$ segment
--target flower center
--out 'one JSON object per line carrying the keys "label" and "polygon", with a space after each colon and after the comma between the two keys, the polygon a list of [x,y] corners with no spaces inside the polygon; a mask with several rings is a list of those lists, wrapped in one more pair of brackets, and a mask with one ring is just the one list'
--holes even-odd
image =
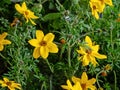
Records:
{"label": "flower center", "polygon": [[27,11],[25,11],[25,15],[28,15],[30,13]]}
{"label": "flower center", "polygon": [[85,90],[86,90],[86,84],[81,84],[82,89]]}
{"label": "flower center", "polygon": [[46,41],[41,41],[43,42],[40,42],[41,47],[42,46],[46,46],[47,45]]}
{"label": "flower center", "polygon": [[90,49],[88,49],[85,51],[87,54],[91,54],[92,50]]}
{"label": "flower center", "polygon": [[97,9],[95,5],[93,6],[93,10]]}
{"label": "flower center", "polygon": [[6,82],[6,83],[9,87],[12,83],[10,82]]}

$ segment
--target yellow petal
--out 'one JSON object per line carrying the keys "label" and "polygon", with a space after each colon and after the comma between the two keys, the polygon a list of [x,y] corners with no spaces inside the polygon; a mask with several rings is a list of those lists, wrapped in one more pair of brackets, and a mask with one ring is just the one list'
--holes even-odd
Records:
{"label": "yellow petal", "polygon": [[2,79],[6,82],[9,82],[9,79],[5,78]]}
{"label": "yellow petal", "polygon": [[40,42],[36,39],[32,39],[28,41],[29,44],[35,47],[40,47]]}
{"label": "yellow petal", "polygon": [[72,79],[73,83],[80,82],[80,78],[78,78],[74,76],[72,76]]}
{"label": "yellow petal", "polygon": [[91,90],[97,90],[95,86],[91,85],[88,85],[87,88],[89,88]]}
{"label": "yellow petal", "polygon": [[62,88],[67,90],[71,89],[66,85],[61,85]]}
{"label": "yellow petal", "polygon": [[86,54],[85,50],[83,49],[85,48],[80,47],[80,50],[77,50],[78,53],[82,55]]}
{"label": "yellow petal", "polygon": [[31,19],[29,19],[32,24],[35,25],[37,24]]}
{"label": "yellow petal", "polygon": [[36,47],[33,52],[33,57],[36,58],[36,59],[40,57],[40,48],[38,47]]}
{"label": "yellow petal", "polygon": [[24,9],[18,4],[15,4],[15,8],[19,13],[23,14],[24,13]]}
{"label": "yellow petal", "polygon": [[90,61],[94,66],[95,68],[97,63],[98,64],[94,56],[90,56]]}
{"label": "yellow petal", "polygon": [[1,52],[4,48],[4,46],[0,44],[0,50]]}
{"label": "yellow petal", "polygon": [[49,33],[45,35],[44,40],[44,41],[48,42],[52,42],[53,41],[55,36],[53,35],[55,34]]}
{"label": "yellow petal", "polygon": [[85,55],[83,56],[82,65],[85,66],[89,65],[90,58],[88,57],[90,56]]}
{"label": "yellow petal", "polygon": [[67,84],[70,89],[72,89],[72,85],[70,81],[71,80],[67,80]]}
{"label": "yellow petal", "polygon": [[5,32],[0,35],[0,40],[3,40],[8,34]]}
{"label": "yellow petal", "polygon": [[86,36],[85,38],[85,42],[90,46],[92,46],[92,42],[89,36]]}
{"label": "yellow petal", "polygon": [[41,43],[42,39],[43,41],[44,35],[43,31],[39,30],[36,31],[36,35],[37,41],[38,39]]}
{"label": "yellow petal", "polygon": [[88,77],[86,73],[87,72],[83,72],[81,78],[81,83],[86,83],[88,81]]}
{"label": "yellow petal", "polygon": [[93,53],[94,52],[98,52],[99,48],[99,45],[96,45],[91,47]]}
{"label": "yellow petal", "polygon": [[23,2],[22,7],[24,10],[27,10],[27,7],[25,2]]}
{"label": "yellow petal", "polygon": [[82,88],[79,82],[76,82],[75,85],[74,85],[72,90],[82,90]]}
{"label": "yellow petal", "polygon": [[105,0],[105,3],[109,5],[109,6],[113,6],[112,0]]}
{"label": "yellow petal", "polygon": [[91,78],[93,79],[89,79],[87,83],[88,85],[95,84],[96,80],[95,78]]}
{"label": "yellow petal", "polygon": [[107,57],[108,56],[97,53],[93,53],[94,56],[99,59],[106,59]]}
{"label": "yellow petal", "polygon": [[7,45],[5,44],[10,44],[12,43],[8,40],[4,40],[3,39],[2,44]]}
{"label": "yellow petal", "polygon": [[41,46],[40,49],[40,55],[45,59],[48,57],[49,51],[47,47],[45,46]]}
{"label": "yellow petal", "polygon": [[51,42],[50,43],[49,42],[47,46],[49,50],[49,52],[53,53],[57,53],[58,52],[58,48],[57,45]]}

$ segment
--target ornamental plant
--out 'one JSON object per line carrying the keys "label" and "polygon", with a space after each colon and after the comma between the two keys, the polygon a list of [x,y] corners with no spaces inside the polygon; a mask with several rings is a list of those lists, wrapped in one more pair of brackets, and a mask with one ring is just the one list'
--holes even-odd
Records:
{"label": "ornamental plant", "polygon": [[120,9],[119,0],[1,0],[0,3],[0,90],[119,90],[120,86],[120,74],[119,76],[120,68],[120,53],[119,55],[120,47],[120,25],[119,19]]}

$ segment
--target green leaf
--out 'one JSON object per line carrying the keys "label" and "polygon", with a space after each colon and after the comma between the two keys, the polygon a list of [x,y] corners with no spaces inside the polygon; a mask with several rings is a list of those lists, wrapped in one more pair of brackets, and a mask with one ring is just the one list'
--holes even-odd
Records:
{"label": "green leaf", "polygon": [[43,17],[44,22],[45,21],[47,21],[56,19],[60,17],[62,15],[59,13],[50,13],[48,14]]}

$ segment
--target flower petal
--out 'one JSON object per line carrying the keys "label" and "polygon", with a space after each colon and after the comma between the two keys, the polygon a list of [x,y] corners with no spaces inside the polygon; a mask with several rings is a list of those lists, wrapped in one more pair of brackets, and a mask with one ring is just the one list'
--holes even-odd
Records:
{"label": "flower petal", "polygon": [[39,30],[36,31],[36,35],[37,41],[38,39],[41,43],[42,39],[43,41],[44,35],[43,31]]}
{"label": "flower petal", "polygon": [[92,46],[92,42],[89,36],[86,36],[85,38],[85,42],[90,46]]}
{"label": "flower petal", "polygon": [[35,47],[40,47],[40,42],[36,39],[32,39],[28,41],[29,44]]}
{"label": "flower petal", "polygon": [[96,80],[95,78],[91,78],[93,79],[89,79],[87,82],[88,85],[95,84]]}
{"label": "flower petal", "polygon": [[44,40],[44,41],[48,42],[52,42],[53,41],[55,36],[53,35],[55,34],[49,33],[45,35]]}
{"label": "flower petal", "polygon": [[40,57],[40,47],[36,47],[33,52],[33,57],[37,59],[38,58]]}
{"label": "flower petal", "polygon": [[4,48],[4,46],[0,44],[0,50],[1,52]]}
{"label": "flower petal", "polygon": [[86,73],[87,72],[83,72],[81,78],[81,83],[86,83],[88,81],[88,77]]}
{"label": "flower petal", "polygon": [[99,59],[106,59],[107,57],[108,56],[97,53],[93,53],[94,56]]}
{"label": "flower petal", "polygon": [[23,14],[24,13],[24,9],[18,4],[15,4],[15,8],[19,13]]}
{"label": "flower petal", "polygon": [[80,82],[80,78],[78,78],[74,76],[72,76],[72,79],[73,83]]}
{"label": "flower petal", "polygon": [[84,54],[82,61],[82,65],[85,66],[89,65],[90,60],[89,56],[85,55]]}
{"label": "flower petal", "polygon": [[37,24],[31,19],[29,19],[32,24],[35,25]]}
{"label": "flower petal", "polygon": [[0,40],[2,40],[9,34],[5,32],[0,35]]}
{"label": "flower petal", "polygon": [[48,57],[49,51],[47,47],[45,46],[41,46],[40,49],[40,55],[45,59]]}
{"label": "flower petal", "polygon": [[9,82],[9,79],[5,78],[2,79],[6,82]]}
{"label": "flower petal", "polygon": [[10,44],[12,43],[8,40],[4,40],[3,39],[2,44],[7,45],[5,44]]}
{"label": "flower petal", "polygon": [[72,89],[72,85],[70,81],[71,80],[67,80],[67,84],[70,89]]}
{"label": "flower petal", "polygon": [[25,2],[22,3],[22,8],[23,10],[27,10],[27,7]]}
{"label": "flower petal", "polygon": [[48,46],[49,52],[53,53],[57,53],[58,52],[58,48],[57,45],[51,42],[52,43],[48,43],[47,48]]}
{"label": "flower petal", "polygon": [[67,90],[71,89],[66,85],[61,85],[62,88]]}
{"label": "flower petal", "polygon": [[80,50],[77,50],[78,53],[82,55],[86,54],[85,50],[83,49],[85,48],[80,47]]}
{"label": "flower petal", "polygon": [[92,46],[91,48],[93,52],[98,52],[99,48],[99,45],[94,45],[96,46]]}

